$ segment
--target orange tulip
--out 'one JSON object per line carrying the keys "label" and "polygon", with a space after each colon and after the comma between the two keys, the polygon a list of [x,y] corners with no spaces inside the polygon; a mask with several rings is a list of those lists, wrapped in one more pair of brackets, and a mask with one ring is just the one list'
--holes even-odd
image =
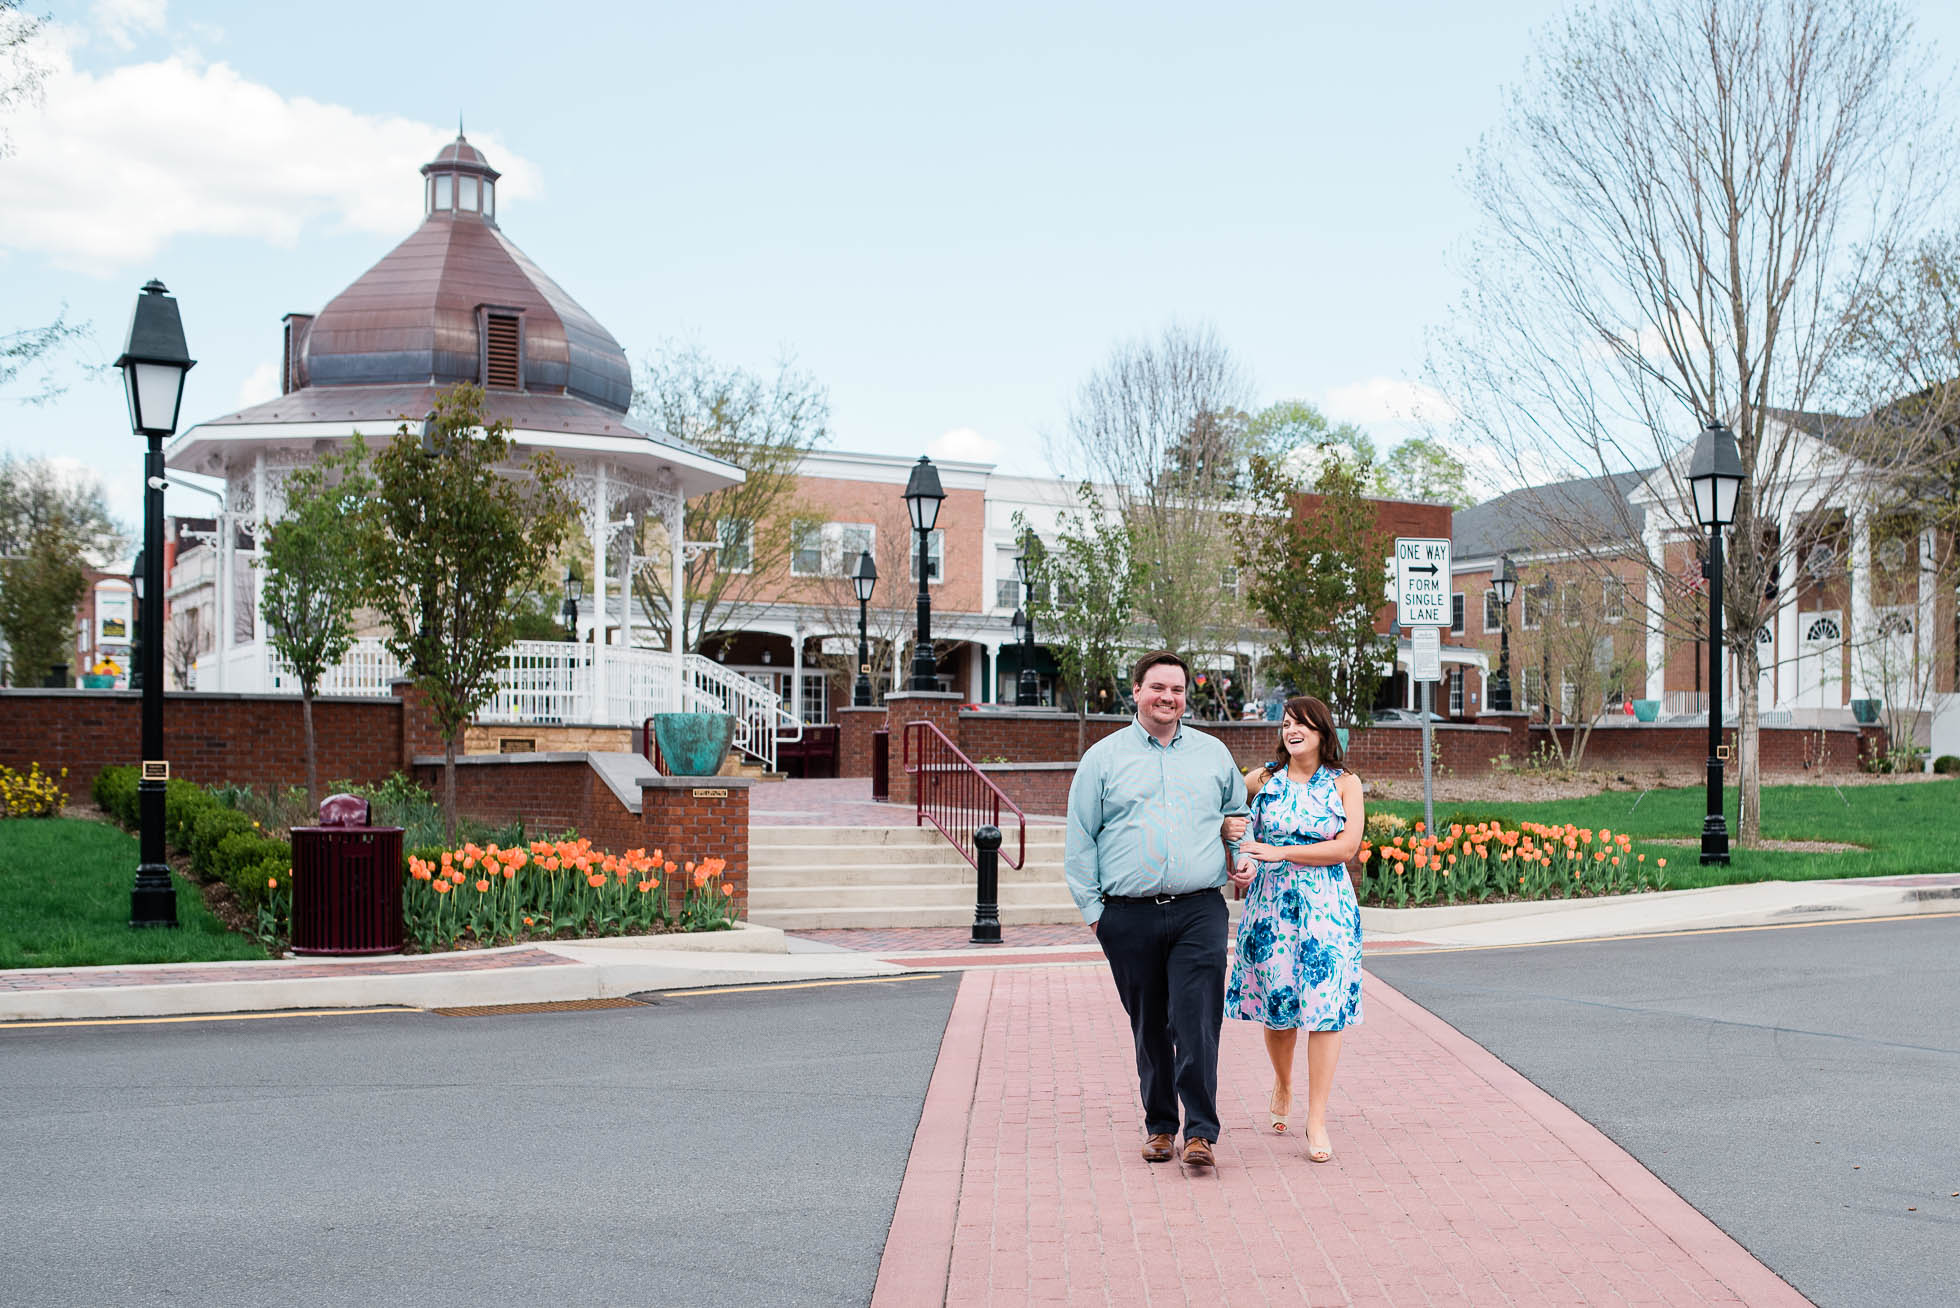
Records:
{"label": "orange tulip", "polygon": [[451,888],[450,884],[446,879],[435,881],[433,888],[437,894],[445,894],[449,892]]}
{"label": "orange tulip", "polygon": [[528,927],[533,925],[533,918],[529,916],[525,916],[522,920],[523,924]]}
{"label": "orange tulip", "polygon": [[731,883],[723,882],[720,888],[723,895],[732,895],[734,889]]}
{"label": "orange tulip", "polygon": [[267,885],[269,889],[276,889],[278,885],[278,882],[276,878],[268,878]]}
{"label": "orange tulip", "polygon": [[486,879],[478,879],[475,884],[476,890],[480,893],[486,893],[490,887],[490,882]]}
{"label": "orange tulip", "polygon": [[592,874],[587,877],[588,885],[595,889],[603,887],[606,883],[606,876],[599,874]]}

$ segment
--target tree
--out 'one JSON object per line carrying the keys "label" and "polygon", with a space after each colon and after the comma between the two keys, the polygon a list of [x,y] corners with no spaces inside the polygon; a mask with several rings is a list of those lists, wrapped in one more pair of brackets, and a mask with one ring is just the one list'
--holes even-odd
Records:
{"label": "tree", "polygon": [[361,552],[367,601],[387,624],[386,644],[426,693],[444,742],[444,805],[449,837],[455,835],[455,759],[463,728],[495,691],[499,655],[513,641],[512,597],[547,585],[548,569],[576,516],[568,490],[569,467],[551,451],[534,452],[522,465],[513,465],[508,421],[483,424],[484,392],[473,385],[457,385],[439,394],[429,440],[424,444],[404,425],[373,461],[374,492]]}
{"label": "tree", "polygon": [[20,554],[57,518],[78,538],[80,551],[101,563],[128,548],[129,532],[111,516],[102,482],[92,473],[73,475],[46,459],[21,459],[9,453],[0,453],[0,558]]}
{"label": "tree", "polygon": [[[663,435],[742,467],[745,481],[693,498],[684,509],[684,539],[717,542],[720,548],[695,554],[684,563],[682,613],[683,648],[699,649],[704,638],[759,618],[777,603],[788,577],[791,526],[798,514],[798,471],[804,458],[827,439],[828,397],[823,387],[785,360],[767,380],[738,367],[721,368],[696,348],[669,346],[641,367],[633,412]],[[650,517],[642,521],[637,550],[654,562],[635,573],[634,588],[662,645],[669,641],[671,556],[666,524]]]}
{"label": "tree", "polygon": [[1798,514],[1798,497],[1835,501],[1879,465],[1903,466],[1913,453],[1831,432],[1823,441],[1793,417],[1829,407],[1829,383],[1848,344],[1842,303],[1861,300],[1941,182],[1946,152],[1931,133],[1937,106],[1925,90],[1927,56],[1892,0],[1661,0],[1574,12],[1543,37],[1532,80],[1513,94],[1504,123],[1477,147],[1469,187],[1483,219],[1459,324],[1440,343],[1436,372],[1472,440],[1504,456],[1520,479],[1599,476],[1649,469],[1657,498],[1644,525],[1637,505],[1619,504],[1612,540],[1570,538],[1564,551],[1602,564],[1654,526],[1664,538],[1693,539],[1685,451],[1698,427],[1719,420],[1734,428],[1748,478],[1732,531],[1741,546],[1726,552],[1726,633],[1740,691],[1741,802],[1737,834],[1747,843],[1760,837],[1759,628],[1780,602],[1771,584],[1787,561],[1802,559],[1818,527]]}
{"label": "tree", "polygon": [[1129,532],[1136,573],[1136,609],[1155,629],[1159,641],[1200,665],[1222,642],[1222,632],[1238,629],[1241,606],[1236,591],[1221,584],[1234,560],[1234,546],[1222,523],[1240,486],[1251,449],[1244,409],[1250,388],[1243,371],[1210,329],[1171,325],[1157,339],[1119,342],[1103,365],[1083,382],[1069,410],[1065,434],[1051,449],[1051,458],[1064,473],[1082,474],[1113,489],[1114,506]]}
{"label": "tree", "polygon": [[1407,440],[1395,447],[1376,469],[1374,483],[1375,492],[1387,498],[1446,504],[1457,509],[1471,507],[1477,498],[1468,491],[1466,466],[1445,444],[1432,438],[1418,437]]}
{"label": "tree", "polygon": [[1377,617],[1387,598],[1389,541],[1375,523],[1374,508],[1364,494],[1366,468],[1338,457],[1326,460],[1310,484],[1290,461],[1262,456],[1253,459],[1253,509],[1237,518],[1238,560],[1249,580],[1247,599],[1271,626],[1273,650],[1264,662],[1267,677],[1323,698],[1339,723],[1351,725],[1368,722],[1385,666],[1394,664],[1393,641],[1376,630]]}
{"label": "tree", "polygon": [[199,618],[199,610],[192,608],[172,612],[165,649],[165,662],[171,679],[179,689],[190,689],[196,662],[203,651],[203,636]]}
{"label": "tree", "polygon": [[299,680],[309,806],[317,808],[320,800],[313,704],[322,676],[344,657],[353,644],[355,616],[363,594],[362,541],[372,530],[370,503],[376,487],[364,470],[367,450],[358,436],[349,448],[291,472],[284,485],[284,515],[263,525],[265,545],[260,565],[265,571],[260,613],[268,642]]}
{"label": "tree", "polygon": [[1033,534],[1024,515],[1017,512],[1013,525],[1029,547],[1023,563],[1032,582],[1029,612],[1038,640],[1050,650],[1075,701],[1078,721],[1077,756],[1087,749],[1086,722],[1092,705],[1105,701],[1118,704],[1123,688],[1125,654],[1134,642],[1136,564],[1129,536],[1120,519],[1105,506],[1092,484],[1085,482],[1077,489],[1078,508],[1059,514],[1054,544],[1045,544]]}
{"label": "tree", "polygon": [[68,664],[74,649],[75,614],[89,587],[82,560],[87,534],[59,509],[37,520],[19,553],[0,561],[0,634],[6,646],[8,681],[15,686],[38,685],[51,666]]}
{"label": "tree", "polygon": [[1544,566],[1521,590],[1535,621],[1525,623],[1512,643],[1519,666],[1533,675],[1536,700],[1544,707],[1547,726],[1562,722],[1572,725],[1569,746],[1554,729],[1548,733],[1563,769],[1580,767],[1594,726],[1626,701],[1629,689],[1645,676],[1645,634],[1637,621],[1627,581],[1621,574],[1582,560]]}
{"label": "tree", "polygon": [[[39,102],[47,66],[35,48],[34,40],[44,29],[46,20],[23,10],[18,0],[0,0],[0,160],[12,153],[11,138],[4,123],[14,110]],[[50,367],[61,346],[87,335],[87,326],[68,323],[65,304],[50,325],[0,332],[0,390],[10,386],[25,371],[38,365],[42,371],[37,387],[22,398],[26,403],[44,404],[66,390]]]}

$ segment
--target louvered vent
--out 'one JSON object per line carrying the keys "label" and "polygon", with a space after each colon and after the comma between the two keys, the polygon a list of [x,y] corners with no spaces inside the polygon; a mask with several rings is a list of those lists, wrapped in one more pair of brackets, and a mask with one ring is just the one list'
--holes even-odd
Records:
{"label": "louvered vent", "polygon": [[486,350],[485,383],[488,388],[515,390],[520,387],[520,338],[518,317],[510,315],[489,314],[486,321]]}

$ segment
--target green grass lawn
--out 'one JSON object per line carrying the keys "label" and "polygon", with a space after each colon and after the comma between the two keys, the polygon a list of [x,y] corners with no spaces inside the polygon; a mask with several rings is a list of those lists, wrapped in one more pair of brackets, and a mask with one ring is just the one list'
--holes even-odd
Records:
{"label": "green grass lawn", "polygon": [[[1833,787],[1825,785],[1763,787],[1762,832],[1767,839],[1836,841],[1863,846],[1862,851],[1819,853],[1734,849],[1729,867],[1699,865],[1698,846],[1707,795],[1701,787],[1633,792],[1612,792],[1582,798],[1530,803],[1436,803],[1438,825],[1459,810],[1488,816],[1623,832],[1638,840],[1657,837],[1692,838],[1695,846],[1666,850],[1670,889],[1773,880],[1808,880],[1960,871],[1960,779],[1903,784]],[[1376,806],[1414,821],[1422,820],[1421,803],[1391,802]],[[1727,813],[1733,838],[1736,790],[1726,790]]]}
{"label": "green grass lawn", "polygon": [[0,968],[263,959],[267,952],[249,938],[226,930],[206,907],[197,889],[177,878],[179,928],[134,930],[129,927],[130,894],[140,854],[137,839],[107,823],[56,818],[0,820]]}

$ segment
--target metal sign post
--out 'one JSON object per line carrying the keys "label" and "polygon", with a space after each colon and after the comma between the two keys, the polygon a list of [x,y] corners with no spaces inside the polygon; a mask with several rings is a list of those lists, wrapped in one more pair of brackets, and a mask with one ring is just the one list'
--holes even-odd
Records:
{"label": "metal sign post", "polygon": [[1441,628],[1451,625],[1451,542],[1445,538],[1398,538],[1394,541],[1398,621],[1411,635],[1410,679],[1421,684],[1422,771],[1424,788],[1425,832],[1433,837],[1436,833],[1433,800],[1433,724],[1434,685],[1441,677],[1440,660]]}

